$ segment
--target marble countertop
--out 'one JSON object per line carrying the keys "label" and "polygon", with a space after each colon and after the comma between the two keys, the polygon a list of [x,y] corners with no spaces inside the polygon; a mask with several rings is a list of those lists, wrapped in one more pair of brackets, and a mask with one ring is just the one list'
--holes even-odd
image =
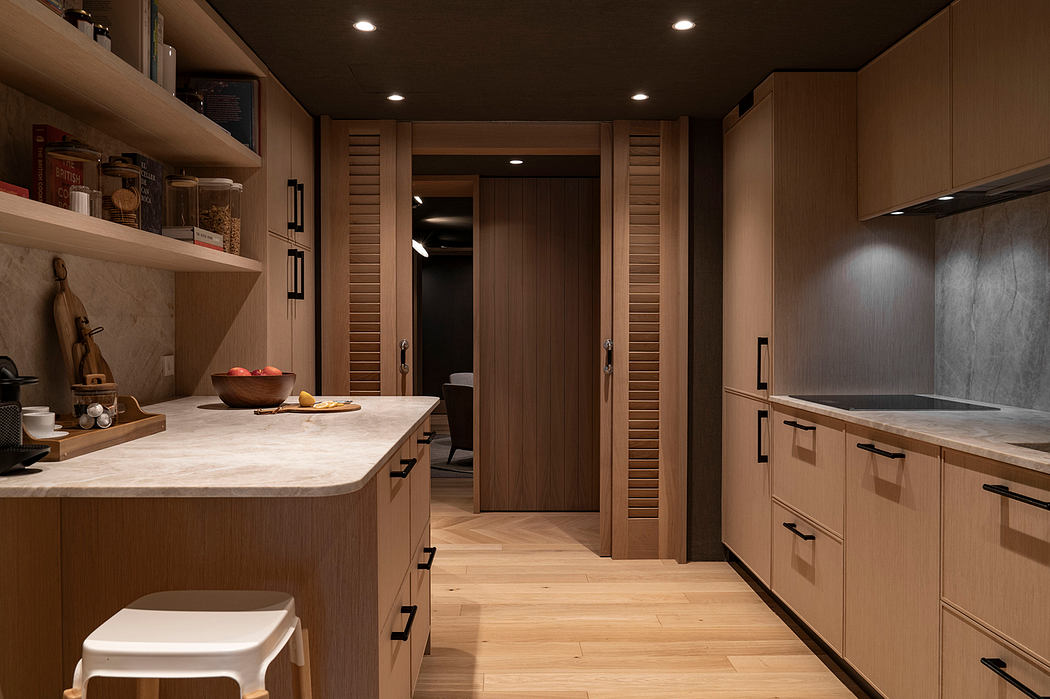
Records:
{"label": "marble countertop", "polygon": [[[230,410],[214,396],[194,396],[143,407],[148,412],[166,414],[167,431],[61,462],[39,463],[42,472],[0,477],[0,497],[308,497],[346,494],[361,489],[395,451],[405,435],[418,428],[438,403],[434,397],[365,397],[352,399],[363,407],[360,411],[317,415],[289,413],[258,416],[251,410]],[[324,397],[343,401],[346,397]]]}
{"label": "marble countertop", "polygon": [[[1050,474],[1050,454],[1018,446],[1011,443],[1050,443],[1050,413],[1034,410],[996,405],[997,411],[848,411],[786,396],[775,396],[770,399],[771,404],[789,407],[831,417],[921,441]],[[994,405],[944,396],[935,397],[982,405]]]}

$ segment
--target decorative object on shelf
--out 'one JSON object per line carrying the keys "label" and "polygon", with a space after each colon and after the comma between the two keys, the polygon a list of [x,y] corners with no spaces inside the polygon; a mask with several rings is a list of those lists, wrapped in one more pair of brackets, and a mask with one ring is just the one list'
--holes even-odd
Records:
{"label": "decorative object on shelf", "polygon": [[234,182],[227,178],[200,178],[198,194],[200,203],[200,210],[199,221],[201,227],[222,236],[222,246],[225,251],[230,250],[232,193]]}
{"label": "decorative object on shelf", "polygon": [[162,234],[166,237],[191,243],[199,246],[218,251],[223,251],[223,239],[221,234],[217,233],[197,227],[166,227],[162,230]]}
{"label": "decorative object on shelf", "polygon": [[177,52],[175,48],[166,43],[161,45],[160,54],[159,84],[170,94],[174,96],[176,92],[177,72]]}
{"label": "decorative object on shelf", "polygon": [[101,166],[102,213],[105,220],[135,228],[139,227],[141,207],[141,169],[128,159],[120,156],[111,156],[106,164]]}
{"label": "decorative object on shelf", "polygon": [[90,11],[95,22],[111,28],[111,51],[146,76],[150,76],[151,50],[155,18],[155,0],[84,0],[84,9]]}
{"label": "decorative object on shelf", "polygon": [[94,24],[94,41],[100,45],[108,51],[112,51],[112,41],[109,27],[101,24]]}
{"label": "decorative object on shelf", "polygon": [[91,13],[83,9],[69,8],[64,11],[63,15],[66,21],[76,28],[82,33],[89,37],[94,38],[94,21]]}
{"label": "decorative object on shelf", "polygon": [[231,192],[231,216],[229,242],[226,252],[236,255],[240,255],[241,245],[241,206],[243,191],[243,184],[234,182]]}
{"label": "decorative object on shelf", "polygon": [[164,195],[163,167],[162,163],[138,153],[124,153],[123,157],[141,169],[141,200],[140,229],[160,235],[164,217],[163,199]]}
{"label": "decorative object on shelf", "polygon": [[59,16],[63,16],[64,12],[64,5],[63,0],[37,0],[43,5]]}
{"label": "decorative object on shelf", "polygon": [[167,175],[165,190],[165,228],[172,228],[177,227],[184,228],[197,226],[199,221],[198,180],[197,176],[182,174]]}
{"label": "decorative object on shelf", "polygon": [[203,113],[226,130],[236,139],[258,153],[259,80],[255,78],[200,76],[187,79],[186,87],[200,94],[203,100]]}
{"label": "decorative object on shelf", "polygon": [[0,181],[0,192],[6,193],[25,198],[29,198],[29,190],[26,188]]}
{"label": "decorative object on shelf", "polygon": [[232,408],[270,408],[282,405],[290,393],[295,383],[296,373],[285,372],[279,375],[231,375],[227,373],[211,374],[212,384],[223,403]]}
{"label": "decorative object on shelf", "polygon": [[67,376],[70,384],[86,384],[85,369],[92,374],[101,374],[107,383],[114,383],[113,374],[93,338],[98,331],[92,330],[84,305],[70,288],[68,281],[68,272],[62,258],[56,258],[52,261],[58,288],[53,304],[54,319],[62,357],[67,369]]}

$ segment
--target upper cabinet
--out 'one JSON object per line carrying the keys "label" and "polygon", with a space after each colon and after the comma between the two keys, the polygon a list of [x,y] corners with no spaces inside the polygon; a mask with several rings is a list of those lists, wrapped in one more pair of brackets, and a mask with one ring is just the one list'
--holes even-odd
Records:
{"label": "upper cabinet", "polygon": [[951,8],[952,67],[951,71],[953,187],[959,189],[1002,178],[1050,162],[1050,43],[1050,3],[1045,0],[958,0]]}
{"label": "upper cabinet", "polygon": [[866,219],[947,194],[952,185],[951,153],[950,32],[949,11],[945,10],[877,58],[858,73],[858,202],[860,219]]}
{"label": "upper cabinet", "polygon": [[314,212],[314,143],[313,120],[289,93],[273,81],[268,82],[265,98],[265,153],[267,173],[267,226],[269,231],[305,248],[311,248],[313,244]]}

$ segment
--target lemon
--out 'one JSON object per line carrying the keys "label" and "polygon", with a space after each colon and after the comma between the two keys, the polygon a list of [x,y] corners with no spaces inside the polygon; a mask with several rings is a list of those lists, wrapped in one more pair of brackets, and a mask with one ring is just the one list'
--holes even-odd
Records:
{"label": "lemon", "polygon": [[299,405],[302,407],[309,407],[313,406],[316,402],[315,398],[309,393],[305,391],[301,391],[299,395]]}

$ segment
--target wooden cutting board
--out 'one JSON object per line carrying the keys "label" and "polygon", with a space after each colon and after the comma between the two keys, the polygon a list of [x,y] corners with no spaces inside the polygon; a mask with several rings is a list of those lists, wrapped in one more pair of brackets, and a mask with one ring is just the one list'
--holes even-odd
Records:
{"label": "wooden cutting board", "polygon": [[303,407],[297,404],[286,404],[275,408],[259,409],[254,412],[258,415],[265,415],[283,413],[301,413],[308,414],[331,413],[341,413],[361,410],[361,405],[350,403],[348,404],[343,404],[329,408],[323,408]]}
{"label": "wooden cutting board", "polygon": [[60,345],[60,352],[66,365],[70,384],[85,383],[84,374],[86,369],[93,369],[85,373],[105,374],[107,384],[114,382],[112,371],[94,342],[89,335],[85,337],[86,333],[91,332],[86,310],[82,302],[70,289],[67,279],[68,274],[64,261],[56,257],[53,262],[55,277],[59,284],[59,289],[54,299],[53,306],[54,318]]}

